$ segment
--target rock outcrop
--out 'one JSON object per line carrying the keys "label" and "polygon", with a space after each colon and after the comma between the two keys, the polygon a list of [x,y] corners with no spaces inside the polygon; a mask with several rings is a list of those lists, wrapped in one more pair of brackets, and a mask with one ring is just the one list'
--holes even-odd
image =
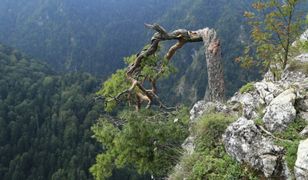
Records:
{"label": "rock outcrop", "polygon": [[294,169],[296,179],[299,180],[307,180],[308,178],[308,139],[305,140],[300,142],[298,149],[297,156],[297,158]]}
{"label": "rock outcrop", "polygon": [[[249,89],[243,93],[238,92],[233,95],[227,103],[199,101],[193,107],[190,112],[190,116],[191,123],[196,123],[201,115],[212,112],[218,112],[239,117],[236,121],[229,125],[222,137],[224,147],[226,152],[237,161],[250,167],[262,173],[264,178],[273,179],[294,179],[301,180],[308,179],[308,139],[300,142],[298,149],[295,167],[289,169],[290,165],[286,160],[286,149],[276,144],[277,140],[286,142],[291,140],[283,140],[275,137],[275,133],[282,133],[287,129],[291,123],[296,122],[298,118],[302,118],[308,123],[308,75],[299,71],[293,71],[286,69],[282,75],[281,80],[275,82],[271,73],[267,73],[262,81],[253,83]],[[195,137],[189,136],[182,145],[188,154],[193,154],[195,146],[194,143]],[[304,138],[308,138],[308,125],[306,128],[298,129],[298,136]],[[302,62],[306,61],[304,55],[296,57]]]}
{"label": "rock outcrop", "polygon": [[264,115],[263,120],[267,129],[272,132],[285,130],[291,122],[293,122],[296,116],[296,111],[294,107],[295,99],[296,99],[295,90],[293,89],[288,89],[280,94],[270,102],[269,106],[267,106],[266,110],[266,114]]}
{"label": "rock outcrop", "polygon": [[275,177],[284,178],[288,177],[288,169],[286,164],[283,158],[284,152],[283,148],[275,145],[272,140],[263,136],[262,133],[254,123],[254,122],[243,117],[241,117],[235,122],[230,125],[223,136],[223,140],[225,147],[226,151],[239,162],[247,164],[254,168],[263,172],[266,177]]}
{"label": "rock outcrop", "polygon": [[[190,111],[190,115],[191,124],[196,123],[204,114],[217,112],[238,117],[237,120],[229,125],[222,136],[222,143],[226,152],[238,162],[261,173],[261,179],[285,179],[308,180],[308,53],[304,53],[293,58],[291,63],[287,65],[286,69],[282,72],[281,79],[277,81],[277,79],[270,71],[265,74],[263,80],[259,82],[250,83],[234,94],[227,103],[215,102],[205,102],[212,99],[207,99],[197,102]],[[195,150],[195,137],[189,136],[182,146],[186,151],[187,154],[193,154]],[[308,30],[300,37],[300,41],[308,41]],[[293,136],[288,139],[283,139],[277,136],[283,135]],[[297,157],[294,154],[294,146],[296,147],[299,141],[300,141],[297,151]],[[292,144],[292,151],[287,147]],[[177,165],[177,169],[181,171],[180,165]],[[303,120],[306,121],[307,126],[305,127]],[[296,159],[295,165],[291,164]],[[283,147],[276,144],[278,144],[285,146]],[[296,46],[296,42],[292,44]]]}
{"label": "rock outcrop", "polygon": [[[285,149],[274,144],[273,133],[281,132],[287,129],[290,123],[294,122],[298,115],[308,121],[308,78],[304,73],[286,70],[282,76],[281,81],[273,81],[269,74],[261,81],[253,84],[254,88],[249,91],[242,94],[238,92],[227,103],[233,105],[240,102],[242,108],[242,116],[235,122],[230,125],[223,136],[223,140],[226,152],[233,157],[239,162],[249,165],[255,169],[263,172],[264,176],[268,178],[291,179],[294,177],[297,179],[307,179],[307,168],[304,164],[308,162],[308,150],[307,143],[302,142],[299,148],[297,164],[295,168],[295,173],[292,175],[285,160]],[[299,133],[302,137],[308,136],[308,126]],[[262,121],[262,126],[256,125],[255,121]],[[304,155],[307,156],[305,161]]]}
{"label": "rock outcrop", "polygon": [[[191,124],[196,123],[197,120],[198,122],[198,118],[204,114],[212,112],[219,112],[227,114],[234,115],[236,114],[236,112],[232,110],[232,109],[220,102],[206,102],[203,100],[201,100],[194,104],[194,105],[190,111],[190,122]],[[185,153],[192,154],[194,151],[195,146],[194,143],[195,137],[191,135],[189,137],[188,136],[184,142],[183,141],[182,148],[187,152]],[[189,134],[194,134],[192,133],[191,133]]]}

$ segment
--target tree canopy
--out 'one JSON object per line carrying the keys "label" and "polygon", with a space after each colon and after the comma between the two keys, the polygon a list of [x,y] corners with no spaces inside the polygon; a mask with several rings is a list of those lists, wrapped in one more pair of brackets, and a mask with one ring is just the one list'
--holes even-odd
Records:
{"label": "tree canopy", "polygon": [[294,55],[294,48],[292,45],[298,38],[301,32],[303,23],[303,14],[297,12],[302,0],[285,0],[287,1],[273,0],[266,1],[262,0],[257,0],[252,5],[253,11],[247,12],[244,14],[252,28],[251,35],[252,44],[247,46],[244,53],[244,56],[238,59],[238,60],[242,61],[244,68],[253,65],[255,57],[259,62],[257,63],[268,69],[276,76],[275,77],[279,79],[279,75],[289,62],[291,56]]}

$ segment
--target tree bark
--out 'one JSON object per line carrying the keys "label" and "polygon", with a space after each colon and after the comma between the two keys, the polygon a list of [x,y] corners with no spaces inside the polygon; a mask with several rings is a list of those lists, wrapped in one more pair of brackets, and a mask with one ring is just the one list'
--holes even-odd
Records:
{"label": "tree bark", "polygon": [[204,45],[207,66],[208,78],[208,86],[207,91],[205,94],[205,100],[208,101],[218,101],[223,102],[225,98],[225,90],[224,75],[222,61],[221,49],[220,45],[220,40],[218,39],[216,31],[213,29],[204,29],[202,33],[201,32]]}

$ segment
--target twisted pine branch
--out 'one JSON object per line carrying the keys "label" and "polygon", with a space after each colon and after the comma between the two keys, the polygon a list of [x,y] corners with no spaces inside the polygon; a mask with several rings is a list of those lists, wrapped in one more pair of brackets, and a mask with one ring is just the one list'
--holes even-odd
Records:
{"label": "twisted pine branch", "polygon": [[[221,55],[217,56],[217,52],[221,53],[220,52],[220,41],[216,37],[216,33],[208,33],[211,32],[208,28],[195,31],[191,31],[184,29],[178,29],[171,32],[167,32],[163,27],[158,24],[146,24],[144,26],[157,32],[152,36],[151,41],[149,48],[145,49],[138,53],[133,63],[128,66],[126,73],[127,80],[131,82],[132,86],[128,89],[120,93],[111,100],[116,100],[125,94],[130,93],[136,88],[137,88],[141,91],[135,94],[137,99],[136,104],[136,109],[139,109],[142,101],[147,101],[147,105],[146,108],[150,108],[153,102],[157,101],[160,107],[166,109],[175,109],[166,106],[162,102],[157,94],[157,90],[156,83],[161,73],[165,72],[162,64],[160,68],[155,77],[151,79],[147,79],[151,85],[151,89],[147,89],[143,86],[144,82],[140,82],[140,75],[142,70],[141,63],[146,60],[146,58],[156,53],[160,42],[170,40],[178,40],[173,46],[171,46],[165,56],[168,61],[169,62],[177,51],[184,46],[187,42],[199,42],[203,41],[206,49],[205,52],[208,58],[213,59],[220,62],[216,63],[214,67],[220,69],[213,72],[219,74],[218,76],[213,74],[211,71],[211,76],[209,71],[209,77],[217,77],[220,78],[219,82],[218,87],[214,87],[214,91],[219,91],[219,93],[214,92],[210,93],[213,97],[219,99],[220,96],[224,96],[224,90],[223,73],[221,69]],[[211,78],[211,83],[215,83],[214,82]],[[209,65],[210,60],[207,60]]]}

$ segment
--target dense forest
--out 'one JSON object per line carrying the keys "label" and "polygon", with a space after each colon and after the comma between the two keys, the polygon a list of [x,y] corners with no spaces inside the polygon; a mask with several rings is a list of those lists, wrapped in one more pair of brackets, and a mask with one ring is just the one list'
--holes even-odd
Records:
{"label": "dense forest", "polygon": [[33,59],[28,58],[14,49],[1,45],[0,48],[0,90],[1,94],[0,103],[0,122],[1,126],[0,145],[0,179],[88,179],[90,176],[87,170],[94,160],[93,156],[97,153],[98,147],[92,138],[90,128],[102,112],[102,105],[94,102],[92,92],[94,92],[99,82],[96,78],[86,73],[72,73],[59,75],[54,72],[44,64]]}
{"label": "dense forest", "polygon": [[[117,69],[124,67],[123,57],[136,53],[145,45],[149,43],[152,32],[144,28],[143,24],[157,22],[169,30],[181,28],[196,30],[200,28],[209,27],[217,29],[222,40],[224,65],[231,68],[226,68],[227,95],[230,95],[244,83],[255,77],[256,73],[242,71],[233,60],[241,54],[242,43],[248,41],[247,32],[248,30],[244,22],[243,12],[250,8],[251,0],[240,1],[214,0],[207,1],[201,0],[192,1],[186,0],[159,1],[153,0],[141,3],[137,0],[123,1],[107,1],[97,0],[89,2],[84,0],[46,1],[33,0],[27,1],[6,0],[0,6],[0,41],[10,46],[15,47],[37,58],[45,60],[57,71],[86,71],[99,76],[104,80]],[[167,100],[173,103],[184,102],[188,105],[204,96],[204,91],[207,87],[206,80],[205,62],[201,44],[193,44],[181,50],[176,56],[173,62],[178,69],[178,73],[171,78],[162,89],[162,94],[167,94],[169,89],[173,89],[173,98]]]}

